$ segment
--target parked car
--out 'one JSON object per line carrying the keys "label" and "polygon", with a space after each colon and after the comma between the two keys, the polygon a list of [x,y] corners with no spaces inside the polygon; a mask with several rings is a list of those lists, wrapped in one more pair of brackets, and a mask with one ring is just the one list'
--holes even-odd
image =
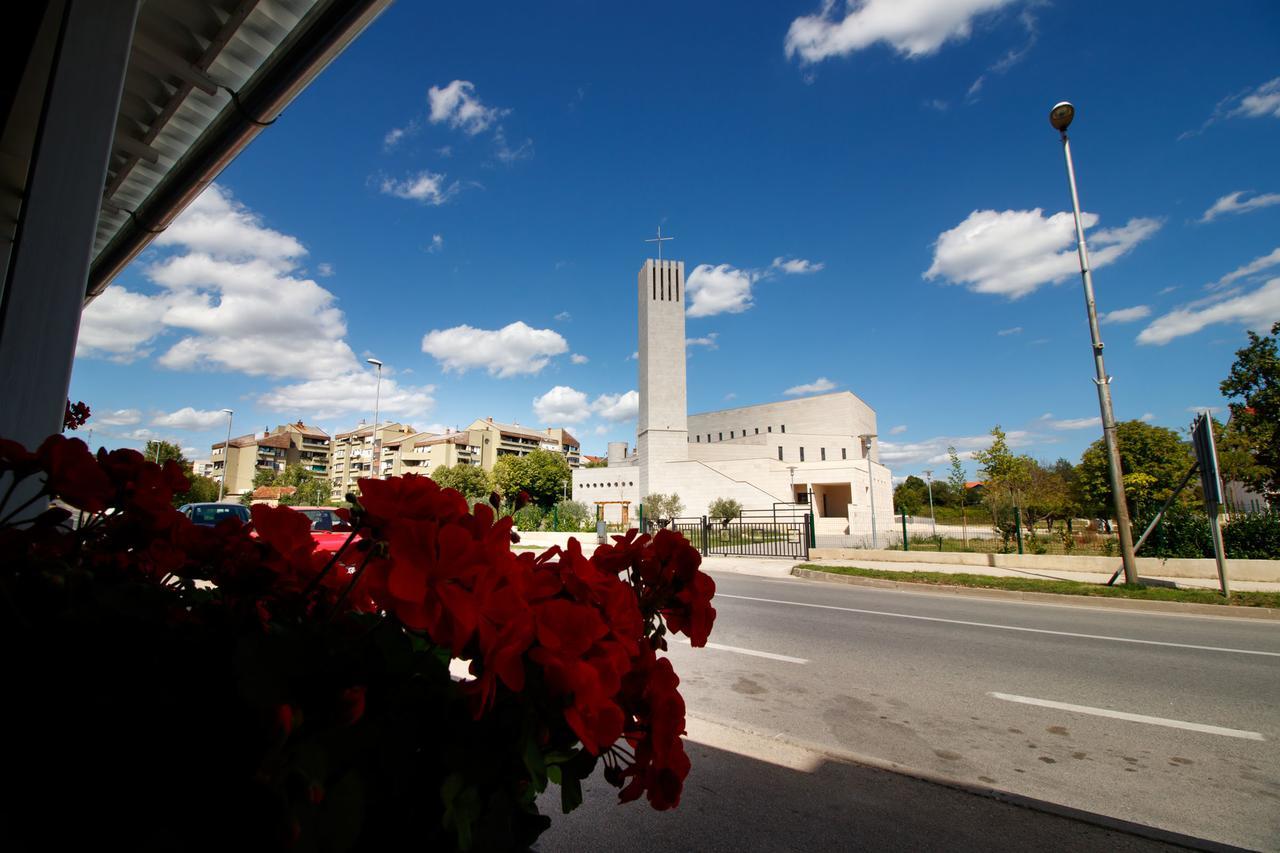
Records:
{"label": "parked car", "polygon": [[[347,541],[351,532],[351,526],[337,514],[336,508],[324,506],[299,506],[291,508],[309,517],[312,524],[311,534],[316,543],[317,550],[328,551],[338,551]],[[353,548],[344,553],[344,556],[356,554]],[[352,541],[352,546],[358,541],[358,537]]]}
{"label": "parked car", "polygon": [[228,518],[236,518],[243,524],[249,524],[251,520],[250,510],[241,504],[217,503],[192,503],[179,507],[179,511],[189,518],[195,524],[205,526],[214,526]]}

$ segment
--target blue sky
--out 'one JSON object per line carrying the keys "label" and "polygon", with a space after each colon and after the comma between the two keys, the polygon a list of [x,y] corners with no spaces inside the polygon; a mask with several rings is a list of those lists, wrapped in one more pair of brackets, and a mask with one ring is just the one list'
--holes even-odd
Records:
{"label": "blue sky", "polygon": [[1225,4],[895,0],[846,3],[648,4],[641,16],[596,4],[425,4],[401,0],[380,18],[227,169],[215,185],[86,310],[70,395],[94,406],[95,444],[138,446],[150,435],[175,440],[201,459],[226,430],[222,407],[234,408],[236,435],[301,418],[336,432],[372,417],[374,381],[365,357],[384,360],[382,414],[430,430],[486,417],[535,425],[569,425],[589,453],[634,436],[635,277],[656,227],[675,237],[663,254],[685,260],[689,291],[689,404],[693,412],[768,401],[809,390],[849,389],[877,408],[885,460],[899,476],[935,467],[948,444],[972,451],[998,422],[1028,454],[1074,459],[1101,434],[1061,149],[1047,109],[1064,97],[1077,105],[1072,141],[1095,273],[1104,337],[1118,416],[1182,428],[1196,406],[1223,406],[1217,389],[1245,335],[1280,318],[1280,6],[1264,1]]}

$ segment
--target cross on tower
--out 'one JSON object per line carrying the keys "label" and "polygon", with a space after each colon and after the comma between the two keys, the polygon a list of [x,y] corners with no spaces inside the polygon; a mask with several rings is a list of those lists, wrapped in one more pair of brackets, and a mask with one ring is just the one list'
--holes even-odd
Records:
{"label": "cross on tower", "polygon": [[657,229],[657,234],[656,238],[649,238],[644,241],[647,242],[657,242],[658,260],[662,259],[661,250],[661,246],[662,242],[673,240],[673,237],[663,237],[661,231],[661,226],[659,225]]}

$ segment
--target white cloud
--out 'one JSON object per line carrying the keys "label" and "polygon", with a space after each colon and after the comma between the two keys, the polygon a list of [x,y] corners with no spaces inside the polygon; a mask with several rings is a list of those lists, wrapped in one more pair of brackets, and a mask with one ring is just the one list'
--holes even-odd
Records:
{"label": "white cloud", "polygon": [[[917,442],[901,444],[880,440],[880,461],[891,468],[898,466],[917,464],[945,464],[949,462],[947,447],[955,447],[960,459],[971,459],[974,451],[988,448],[993,440],[989,433],[975,436],[940,436]],[[1006,438],[1011,448],[1025,447],[1036,442],[1039,437],[1026,431],[1006,431]]]}
{"label": "white cloud", "polygon": [[1241,197],[1247,194],[1247,191],[1235,191],[1220,198],[1204,213],[1199,221],[1203,223],[1208,223],[1222,215],[1235,214],[1241,214],[1275,205],[1280,204],[1280,193],[1255,194],[1250,198],[1241,201]]}
{"label": "white cloud", "polygon": [[725,394],[723,399],[726,401],[730,401],[737,398],[737,394],[733,392],[730,392]]}
{"label": "white cloud", "polygon": [[637,391],[631,390],[622,394],[600,394],[592,404],[592,408],[602,419],[613,422],[617,422],[635,419],[638,415],[639,405],[639,396]]}
{"label": "white cloud", "polygon": [[576,364],[585,364],[589,362],[589,358],[583,354],[573,353],[570,358],[571,363]]}
{"label": "white cloud", "polygon": [[330,277],[335,274],[335,270],[332,264],[323,262],[317,265],[317,275],[324,277]]}
{"label": "white cloud", "polygon": [[1130,307],[1111,311],[1103,314],[1100,319],[1104,323],[1124,323],[1131,322],[1145,318],[1151,314],[1151,310],[1149,306],[1145,305],[1138,305]]}
{"label": "white cloud", "polygon": [[572,316],[569,311],[565,310],[560,312],[555,315],[553,319],[560,322],[567,322],[571,320]]}
{"label": "white cloud", "polygon": [[533,410],[537,418],[545,424],[576,424],[589,419],[592,410],[586,394],[568,386],[557,385],[533,400]]}
{"label": "white cloud", "polygon": [[1179,289],[1180,285],[1171,285],[1161,289],[1158,293],[1158,295],[1166,295],[1175,291]]}
{"label": "white cloud", "polygon": [[1147,412],[1142,415],[1138,420],[1145,422],[1150,422],[1156,419],[1154,413]]}
{"label": "white cloud", "polygon": [[527,138],[515,146],[509,144],[503,128],[499,126],[494,133],[495,155],[499,161],[508,164],[531,158],[535,152],[532,138]]}
{"label": "white cloud", "polygon": [[789,388],[784,391],[784,395],[791,396],[822,393],[833,389],[836,387],[835,383],[824,377],[820,377],[812,383],[797,385]]}
{"label": "white cloud", "polygon": [[133,292],[119,285],[111,285],[86,306],[82,314],[76,350],[76,357],[100,357],[123,363],[128,363],[150,355],[151,349],[144,346],[164,330],[163,315],[166,307],[163,299]]}
{"label": "white cloud", "polygon": [[216,410],[198,410],[188,406],[170,413],[157,415],[152,420],[152,426],[173,429],[196,431],[207,431],[219,426],[226,426],[227,416],[224,412]]}
{"label": "white cloud", "polygon": [[711,316],[723,313],[740,313],[752,307],[752,286],[759,278],[759,274],[752,271],[734,268],[728,264],[713,265],[700,263],[687,277],[686,292],[689,304],[687,311],[689,317]]}
{"label": "white cloud", "polygon": [[211,184],[163,231],[155,237],[155,245],[165,247],[176,247],[229,260],[253,260],[269,262],[274,267],[287,270],[294,267],[293,261],[308,252],[297,238],[264,226],[261,217],[233,199],[231,192],[217,184]]}
{"label": "white cloud", "polygon": [[1101,420],[1100,416],[1089,417],[1072,419],[1049,420],[1048,424],[1052,429],[1059,430],[1075,430],[1101,426]]}
{"label": "white cloud", "polygon": [[[941,277],[953,284],[965,284],[974,292],[997,294],[1016,300],[1049,283],[1058,283],[1079,274],[1072,214],[1064,211],[1045,218],[1040,208],[1032,210],[975,210],[959,225],[940,234],[935,244],[932,266],[923,274],[928,281]],[[1097,269],[1117,260],[1157,231],[1162,223],[1154,219],[1134,217],[1123,227],[1096,231],[1088,238],[1093,250],[1090,256],[1092,268]],[[1096,224],[1099,218],[1093,213],[1082,213],[1082,221],[1087,230]]]}
{"label": "white cloud", "polygon": [[1207,303],[1202,302],[1170,312],[1156,319],[1138,335],[1137,340],[1140,344],[1164,345],[1177,338],[1195,333],[1209,325],[1220,323],[1237,323],[1256,331],[1264,331],[1274,322],[1280,319],[1280,278],[1273,278],[1252,292],[1234,295],[1227,294],[1227,298]]}
{"label": "white cloud", "polygon": [[771,264],[771,268],[787,274],[807,274],[819,272],[826,267],[824,263],[795,258],[786,260],[782,257],[776,257]]}
{"label": "white cloud", "polygon": [[1027,36],[1026,41],[1020,46],[1009,50],[983,73],[976,78],[967,91],[966,96],[970,101],[974,101],[984,86],[988,77],[1004,73],[1024,59],[1038,41],[1038,30],[1036,20],[1029,10],[1024,9],[1019,17],[1026,30]]}
{"label": "white cloud", "polygon": [[[152,297],[113,286],[85,309],[78,354],[130,360],[150,353],[141,347],[165,332],[177,332],[182,336],[158,358],[159,365],[172,369],[219,369],[258,375],[312,379],[340,376],[358,368],[355,355],[345,340],[346,322],[333,294],[303,274],[298,264],[307,251],[297,238],[264,226],[261,217],[236,201],[228,190],[213,183],[157,238],[157,245],[180,249],[145,268],[145,276],[162,291]],[[331,265],[319,264],[319,274],[333,273]]]}
{"label": "white cloud", "polygon": [[442,235],[437,233],[432,235],[432,238],[426,248],[427,253],[437,253],[443,250],[444,246],[444,239]]}
{"label": "white cloud", "polygon": [[998,330],[997,335],[1000,336],[1008,336],[1020,334],[1025,330],[1020,326]]}
{"label": "white cloud", "polygon": [[1280,118],[1280,76],[1260,85],[1253,91],[1244,96],[1237,107],[1232,111],[1231,115],[1250,117],[1271,117]]}
{"label": "white cloud", "polygon": [[1225,275],[1217,281],[1214,287],[1219,288],[1225,287],[1243,278],[1247,278],[1271,267],[1280,265],[1280,248],[1277,248],[1267,255],[1261,256]]}
{"label": "white cloud", "polygon": [[393,128],[385,134],[383,142],[385,149],[390,149],[395,147],[408,133],[410,129],[408,126],[404,128]]}
{"label": "white cloud", "polygon": [[711,349],[717,349],[718,345],[717,341],[718,333],[714,332],[710,332],[706,336],[693,338],[686,338],[686,347],[702,346]]}
{"label": "white cloud", "polygon": [[274,411],[300,416],[306,419],[328,419],[349,414],[367,414],[371,421],[375,403],[375,395],[380,418],[391,416],[413,417],[427,414],[434,406],[434,386],[404,386],[384,374],[379,392],[374,371],[354,368],[345,373],[273,388],[255,399],[259,404]]}
{"label": "white cloud", "polygon": [[784,43],[788,58],[798,55],[803,62],[814,63],[829,58],[847,55],[883,41],[902,55],[913,58],[935,53],[946,41],[967,39],[971,32],[974,19],[1018,0],[845,0],[842,14],[834,0],[825,0],[818,14],[799,17],[791,23]]}
{"label": "white cloud", "polygon": [[638,360],[639,355],[637,351],[633,351],[627,358],[626,360]]}
{"label": "white cloud", "polygon": [[427,332],[422,341],[422,350],[442,363],[444,370],[463,373],[470,369],[485,368],[490,375],[505,378],[523,374],[536,374],[544,368],[551,357],[568,351],[568,344],[560,334],[550,329],[534,329],[520,320],[497,330],[484,330],[465,325]]}
{"label": "white cloud", "polygon": [[474,94],[475,86],[469,81],[455,80],[443,87],[431,86],[428,93],[430,123],[445,123],[455,129],[460,129],[469,135],[476,135],[487,129],[497,120],[510,111],[484,106]]}
{"label": "white cloud", "polygon": [[143,417],[139,409],[119,409],[91,413],[91,424],[106,426],[129,426],[139,423]]}
{"label": "white cloud", "polygon": [[595,428],[594,433],[598,436],[603,436],[608,434],[610,427],[606,425],[599,425]]}
{"label": "white cloud", "polygon": [[381,181],[380,188],[383,193],[406,199],[418,201],[428,206],[439,206],[444,204],[461,190],[460,184],[456,181],[446,186],[446,175],[424,170],[401,180],[385,178]]}
{"label": "white cloud", "polygon": [[899,435],[905,433],[908,429],[908,425],[898,425],[891,428],[889,432],[890,435]]}

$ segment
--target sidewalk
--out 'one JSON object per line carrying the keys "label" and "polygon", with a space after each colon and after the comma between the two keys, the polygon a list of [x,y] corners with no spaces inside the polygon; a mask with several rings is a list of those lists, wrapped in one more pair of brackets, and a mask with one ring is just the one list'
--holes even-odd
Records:
{"label": "sidewalk", "polygon": [[913,850],[1008,851],[1047,850],[1149,851],[1181,849],[1225,849],[1218,845],[1006,793],[936,782],[783,741],[690,716],[686,747],[693,765],[678,809],[657,813],[644,800],[619,806],[616,793],[598,774],[584,782],[584,804],[568,816],[560,814],[557,788],[551,786],[538,805],[554,822],[536,845],[540,851],[607,850],[611,853],[647,853],[658,850],[713,852],[755,850],[784,851]]}
{"label": "sidewalk", "polygon": [[[924,571],[953,574],[966,574],[1051,580],[1062,580],[1105,584],[1111,574],[1065,571],[1018,569],[939,563],[885,561],[870,559],[812,559],[804,562],[821,566],[847,566],[898,572]],[[703,568],[711,572],[722,572],[780,578],[790,576],[792,568],[802,562],[790,559],[729,556],[708,556],[703,559]],[[1162,577],[1158,575],[1144,575],[1140,578],[1146,583],[1185,588],[1218,589],[1216,579]],[[1233,591],[1280,591],[1280,583],[1269,583],[1230,580],[1230,586]]]}
{"label": "sidewalk", "polygon": [[[1075,571],[1066,571],[1018,569],[925,562],[895,562],[858,559],[816,559],[808,561],[814,565],[834,566],[847,566],[890,571],[925,571],[952,574],[970,574],[990,576],[1073,581],[1104,584],[1111,578],[1110,573],[1091,573]],[[1156,575],[1141,575],[1140,579],[1145,583],[1155,582],[1163,586],[1173,586],[1185,588],[1218,589],[1217,579],[1179,577],[1175,578]],[[1228,562],[1228,577],[1231,589],[1237,591],[1280,591],[1280,583],[1237,581],[1230,579],[1230,563]]]}

